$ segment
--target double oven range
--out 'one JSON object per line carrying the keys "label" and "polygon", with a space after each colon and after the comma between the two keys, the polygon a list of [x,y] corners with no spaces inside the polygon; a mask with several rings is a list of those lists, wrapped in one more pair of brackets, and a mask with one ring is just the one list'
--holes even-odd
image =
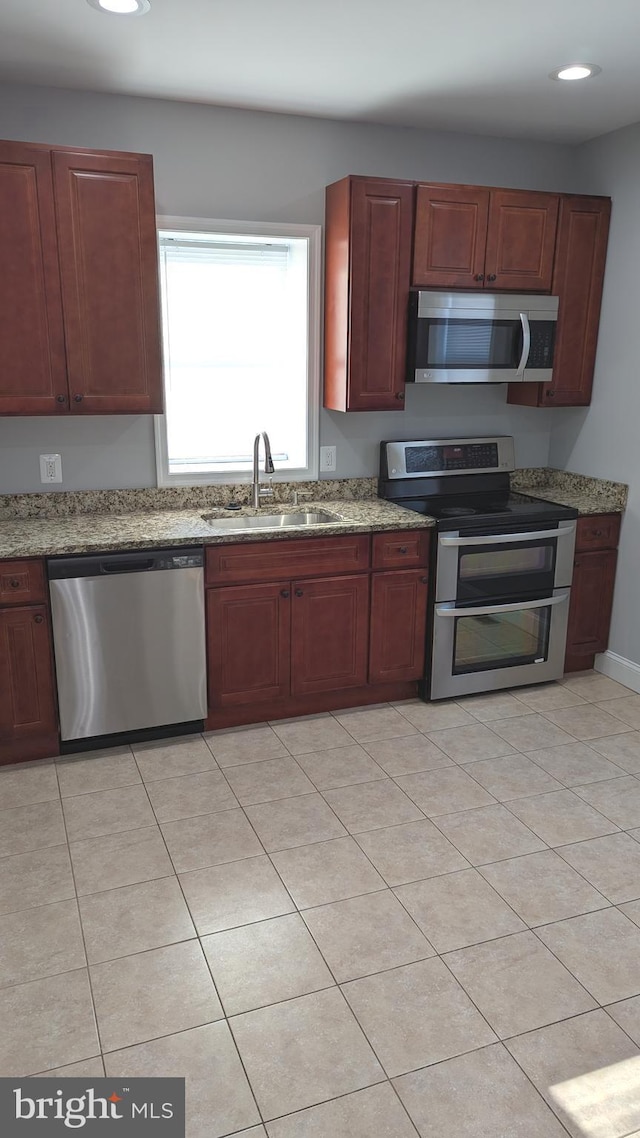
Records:
{"label": "double oven range", "polygon": [[453,697],[558,679],[563,673],[576,528],[577,510],[511,491],[509,475],[514,469],[513,438],[507,437],[382,442],[379,497],[436,519],[431,555],[431,581],[426,673],[422,693],[427,700]]}

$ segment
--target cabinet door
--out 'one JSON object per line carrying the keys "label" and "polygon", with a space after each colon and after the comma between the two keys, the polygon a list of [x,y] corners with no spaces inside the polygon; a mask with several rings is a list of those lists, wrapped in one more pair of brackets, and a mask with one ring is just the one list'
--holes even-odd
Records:
{"label": "cabinet door", "polygon": [[41,415],[68,410],[68,395],[50,152],[44,148],[16,142],[0,142],[0,244],[2,263],[0,281],[0,414]]}
{"label": "cabinet door", "polygon": [[559,195],[534,192],[497,190],[491,192],[488,223],[485,268],[485,288],[501,290],[511,289],[521,291],[549,291],[551,287],[559,202]]}
{"label": "cabinet door", "polygon": [[420,185],[417,189],[413,271],[413,285],[428,287],[458,287],[470,289],[483,287],[489,201],[489,189],[473,186]]}
{"label": "cabinet door", "polygon": [[160,413],[163,408],[158,286],[158,268],[152,161],[147,155],[53,151],[53,168],[71,409],[77,413]]}
{"label": "cabinet door", "polygon": [[287,698],[290,690],[290,582],[280,582],[264,585],[213,588],[207,590],[207,643],[209,704],[211,708],[250,704]]}
{"label": "cabinet door", "polygon": [[57,725],[52,654],[47,612],[43,605],[0,610],[0,761],[11,762],[57,753]]}
{"label": "cabinet door", "polygon": [[370,655],[369,662],[369,683],[379,683],[420,679],[424,674],[426,638],[427,586],[428,580],[425,570],[421,569],[373,574],[372,582]]}
{"label": "cabinet door", "polygon": [[603,551],[577,554],[574,563],[567,642],[567,656],[591,655],[607,650],[614,590],[617,550]]}
{"label": "cabinet door", "polygon": [[325,407],[345,411],[399,410],[403,409],[406,361],[406,343],[413,217],[413,188],[412,184],[353,178],[328,187],[326,221],[325,321]]}
{"label": "cabinet door", "polygon": [[563,199],[560,212],[558,241],[552,286],[552,292],[560,298],[559,313],[554,360],[554,377],[552,383],[541,385],[541,404],[551,406],[582,406],[590,403],[597,344],[611,206],[610,199],[574,196]]}
{"label": "cabinet door", "polygon": [[292,695],[297,696],[361,686],[367,683],[369,604],[369,577],[364,574],[355,576],[321,578],[294,582],[292,600]]}

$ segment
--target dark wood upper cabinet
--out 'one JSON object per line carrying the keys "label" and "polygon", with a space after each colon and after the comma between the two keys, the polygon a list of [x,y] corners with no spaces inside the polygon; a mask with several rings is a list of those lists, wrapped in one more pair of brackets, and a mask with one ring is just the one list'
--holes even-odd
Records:
{"label": "dark wood upper cabinet", "polygon": [[209,707],[213,708],[275,701],[288,697],[290,686],[290,582],[207,589],[206,593],[208,642],[207,648],[208,664]]}
{"label": "dark wood upper cabinet", "polygon": [[428,579],[425,569],[373,573],[372,579],[371,624],[369,675],[370,684],[421,679],[424,675],[426,640],[427,589]]}
{"label": "dark wood upper cabinet", "polygon": [[322,578],[296,581],[292,584],[292,695],[297,696],[363,686],[367,681],[369,614],[369,578],[366,573],[352,576]]}
{"label": "dark wood upper cabinet", "polygon": [[157,253],[152,158],[146,155],[75,152],[63,150],[52,153],[69,384],[72,409],[80,413],[153,413],[162,411],[162,371],[160,338]]}
{"label": "dark wood upper cabinet", "polygon": [[485,267],[485,287],[498,290],[547,291],[551,289],[559,203],[558,194],[499,189],[491,191],[487,232]]}
{"label": "dark wood upper cabinet", "polygon": [[561,199],[555,260],[551,292],[559,297],[559,309],[554,358],[554,377],[552,382],[544,384],[509,384],[508,402],[531,406],[585,406],[590,403],[598,335],[611,207],[611,199],[602,197],[576,196],[565,196]]}
{"label": "dark wood upper cabinet", "polygon": [[483,288],[486,241],[490,191],[484,187],[456,185],[425,185],[417,186],[413,268],[412,278],[414,286],[474,289]]}
{"label": "dark wood upper cabinet", "polygon": [[46,149],[17,142],[0,142],[0,244],[2,263],[0,278],[0,415],[45,415],[68,410],[68,395],[52,176],[50,156]]}
{"label": "dark wood upper cabinet", "polygon": [[0,609],[0,751],[3,763],[58,754],[58,739],[52,651],[47,610],[43,605]]}
{"label": "dark wood upper cabinet", "polygon": [[0,415],[159,413],[163,407],[162,373],[157,254],[152,160],[149,155],[55,149],[39,144],[0,141],[0,236],[3,270],[0,282]]}
{"label": "dark wood upper cabinet", "polygon": [[406,338],[412,241],[414,186],[410,183],[351,177],[327,187],[326,195],[325,342],[324,406],[330,409],[342,411],[399,410],[403,409],[406,357]]}

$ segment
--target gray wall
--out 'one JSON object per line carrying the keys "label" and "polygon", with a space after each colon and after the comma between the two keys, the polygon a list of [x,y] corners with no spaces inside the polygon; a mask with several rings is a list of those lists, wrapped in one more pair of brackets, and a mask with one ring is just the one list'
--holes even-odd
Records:
{"label": "gray wall", "polygon": [[638,592],[640,576],[640,374],[638,364],[638,332],[640,296],[640,123],[601,137],[580,148],[578,173],[584,191],[613,196],[612,217],[592,406],[569,416],[553,427],[550,455],[552,465],[628,483],[630,487],[629,505],[624,518],[618,566],[610,650],[640,665],[640,605]]}
{"label": "gray wall", "polygon": [[[576,190],[574,149],[569,146],[287,116],[165,101],[30,87],[0,86],[0,137],[59,144],[150,152],[154,155],[158,213],[173,215],[316,223],[324,220],[324,185],[349,173],[557,190]],[[338,445],[338,477],[376,473],[378,442],[382,438],[499,432],[515,434],[519,466],[547,464],[551,426],[558,412],[507,407],[505,387],[483,389],[411,389],[405,413],[343,415],[322,411],[320,443]],[[40,490],[38,454],[59,451],[63,456],[64,489],[154,485],[155,471],[152,424],[147,418],[111,418],[78,421],[0,419],[0,492]]]}

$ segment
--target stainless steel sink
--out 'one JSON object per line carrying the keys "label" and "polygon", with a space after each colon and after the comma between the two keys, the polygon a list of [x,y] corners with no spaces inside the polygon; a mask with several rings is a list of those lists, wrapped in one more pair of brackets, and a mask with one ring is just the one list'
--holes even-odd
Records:
{"label": "stainless steel sink", "polygon": [[202,518],[213,528],[228,531],[241,531],[338,524],[343,520],[335,515],[323,510],[315,511],[303,511],[280,514],[262,514],[254,516],[220,517],[216,514],[203,514]]}

